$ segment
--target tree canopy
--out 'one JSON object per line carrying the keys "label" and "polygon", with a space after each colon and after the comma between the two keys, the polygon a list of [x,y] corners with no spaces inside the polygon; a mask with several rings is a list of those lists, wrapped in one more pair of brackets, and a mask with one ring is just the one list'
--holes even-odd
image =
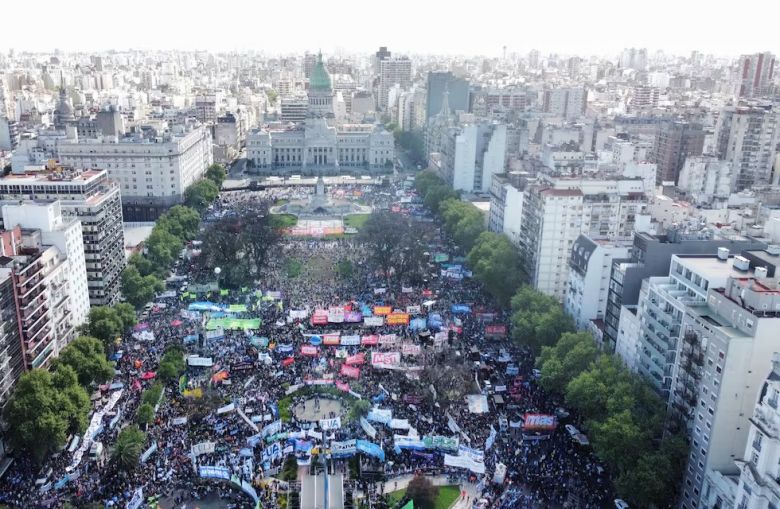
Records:
{"label": "tree canopy", "polygon": [[146,442],[146,434],[140,430],[137,425],[129,425],[120,431],[117,437],[116,443],[112,452],[112,458],[119,469],[126,472],[135,469],[138,464]]}
{"label": "tree canopy", "polygon": [[281,235],[272,225],[266,205],[245,205],[236,208],[232,214],[209,224],[203,235],[203,248],[198,260],[201,270],[211,272],[216,266],[221,268],[220,280],[222,285],[231,288],[237,288],[251,284]]}
{"label": "tree canopy", "polygon": [[412,221],[406,216],[386,211],[375,211],[368,218],[360,230],[359,237],[367,247],[371,263],[385,271],[389,278],[397,283],[404,282],[419,282],[423,276],[427,267],[428,257],[424,254],[427,243],[425,229],[420,223]]}
{"label": "tree canopy", "polygon": [[584,331],[576,333],[564,333],[555,345],[542,347],[541,355],[537,359],[537,364],[540,368],[542,373],[540,383],[546,391],[562,394],[568,382],[590,367],[598,355],[598,350],[592,336]]}
{"label": "tree canopy", "polygon": [[467,256],[467,260],[475,278],[481,282],[500,306],[506,307],[522,282],[525,282],[525,275],[523,271],[519,252],[505,235],[491,232],[482,232],[477,239],[473,247]]}
{"label": "tree canopy", "polygon": [[537,352],[544,346],[553,346],[564,332],[569,332],[574,330],[573,322],[569,316],[565,314],[562,307],[555,298],[546,295],[526,285],[521,287],[511,300],[512,314],[511,320],[512,326],[512,339],[519,343],[530,346]]}
{"label": "tree canopy", "polygon": [[5,419],[9,426],[8,437],[13,446],[29,454],[39,464],[48,454],[64,446],[69,433],[83,433],[87,426],[90,407],[89,396],[85,389],[78,384],[77,374],[70,366],[62,365],[53,373],[39,369],[34,369],[22,375],[5,409]]}
{"label": "tree canopy", "polygon": [[436,505],[436,499],[438,495],[438,489],[425,475],[417,475],[408,483],[406,490],[406,496],[414,502],[414,507],[418,509],[434,509]]}
{"label": "tree canopy", "polygon": [[218,189],[221,188],[222,184],[226,178],[226,174],[225,167],[218,163],[214,163],[208,167],[205,174],[205,178],[211,181],[215,184]]}
{"label": "tree canopy", "polygon": [[80,385],[88,387],[94,383],[101,384],[111,379],[114,375],[114,366],[107,360],[105,347],[103,342],[97,338],[86,336],[81,336],[70,343],[62,350],[54,363],[57,370],[65,366],[69,366],[75,371]]}
{"label": "tree canopy", "polygon": [[90,309],[88,316],[87,323],[84,329],[87,335],[99,339],[105,345],[113,344],[114,339],[120,335],[126,330],[136,324],[136,317],[134,309],[129,304],[123,303],[119,303],[112,307],[106,306],[97,306]]}
{"label": "tree canopy", "polygon": [[156,293],[161,292],[164,288],[164,284],[160,279],[153,275],[142,276],[134,265],[129,265],[122,271],[122,293],[127,302],[131,304],[137,308],[153,300]]}
{"label": "tree canopy", "polygon": [[215,183],[208,179],[201,179],[194,183],[185,190],[184,199],[186,205],[200,211],[204,210],[215,200],[219,193],[219,189]]}

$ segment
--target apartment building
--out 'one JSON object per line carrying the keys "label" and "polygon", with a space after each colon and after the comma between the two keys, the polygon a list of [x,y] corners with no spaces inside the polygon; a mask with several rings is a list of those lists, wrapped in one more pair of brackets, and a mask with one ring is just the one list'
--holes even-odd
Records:
{"label": "apartment building", "polygon": [[118,301],[120,290],[120,274],[125,266],[122,203],[118,184],[109,179],[107,170],[84,170],[54,165],[45,171],[25,174],[12,174],[0,179],[0,205],[17,206],[21,203],[45,203],[58,200],[63,218],[81,221],[82,238],[90,301],[90,305],[110,305]]}

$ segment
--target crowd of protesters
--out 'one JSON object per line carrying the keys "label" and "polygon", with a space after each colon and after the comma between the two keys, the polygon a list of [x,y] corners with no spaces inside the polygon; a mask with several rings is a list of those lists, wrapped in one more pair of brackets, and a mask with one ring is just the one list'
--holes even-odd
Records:
{"label": "crowd of protesters", "polygon": [[[190,501],[216,497],[236,507],[276,507],[289,485],[268,480],[279,472],[287,456],[294,455],[302,466],[317,460],[314,450],[334,441],[361,439],[380,445],[385,457],[379,466],[387,477],[415,472],[449,474],[455,482],[473,482],[481,495],[471,500],[475,507],[514,508],[560,507],[607,508],[613,496],[607,477],[590,450],[576,444],[564,430],[560,404],[542,391],[536,383],[532,353],[508,341],[508,312],[496,308],[465,269],[461,277],[444,276],[432,253],[446,253],[449,262],[460,262],[453,246],[436,222],[425,222],[432,234],[430,273],[419,286],[387,278],[388,267],[372,267],[363,245],[352,236],[336,240],[284,238],[253,286],[233,290],[205,285],[204,275],[188,260],[178,261],[166,292],[157,298],[135,329],[124,336],[115,356],[120,397],[94,434],[83,441],[104,443],[109,455],[119,430],[135,421],[142,393],[158,381],[155,373],[161,357],[170,346],[182,347],[187,358],[208,359],[188,366],[183,378],[168,381],[153,422],[146,427],[147,439],[143,461],[129,472],[118,469],[113,461],[90,458],[86,451],[78,462],[73,451],[64,450],[47,461],[44,468],[53,470],[47,486],[34,485],[40,469],[19,456],[1,481],[0,502],[16,507],[59,507],[66,501],[128,507],[140,496],[149,507],[160,501],[180,507]],[[484,474],[444,465],[442,450],[402,450],[394,446],[394,435],[457,437],[460,443],[484,453]],[[376,305],[405,313],[411,307],[410,319],[424,319],[425,328],[410,324],[377,326],[344,321],[313,324],[313,312],[337,308],[366,316]],[[389,208],[405,196],[399,212],[423,219],[427,214],[404,181],[385,187],[362,186],[363,201],[377,208]],[[377,409],[391,409],[393,419],[407,423],[400,430],[372,421],[376,434],[370,438],[360,421],[348,419],[348,410],[357,398],[369,400]],[[315,398],[337,398],[342,409],[319,417],[341,417],[341,427],[318,432],[317,423],[304,420],[293,410]],[[448,370],[464,373],[474,383],[454,400],[439,399],[435,387],[425,385],[426,370]],[[304,198],[309,191],[285,188],[224,194],[211,214],[220,214],[238,202]],[[556,415],[560,414],[557,428],[546,433],[527,432],[521,424],[526,414]],[[415,345],[392,370],[371,365],[371,352],[398,352],[402,345]],[[212,327],[209,322],[219,320],[261,319],[259,328]],[[341,337],[362,337],[358,344],[327,346],[321,338],[339,332]],[[362,352],[365,360],[355,364],[360,375],[344,376],[339,367]],[[466,395],[487,395],[488,407],[474,411],[467,403]],[[94,402],[97,411],[110,400],[113,391],[102,390]],[[230,473],[229,479],[203,475],[203,466]],[[337,469],[348,474],[347,459],[333,459]],[[496,334],[486,334],[486,324],[504,327]],[[507,468],[502,480],[494,475],[498,463]],[[385,338],[383,343],[362,340],[366,336]],[[291,274],[292,260],[298,268]]]}

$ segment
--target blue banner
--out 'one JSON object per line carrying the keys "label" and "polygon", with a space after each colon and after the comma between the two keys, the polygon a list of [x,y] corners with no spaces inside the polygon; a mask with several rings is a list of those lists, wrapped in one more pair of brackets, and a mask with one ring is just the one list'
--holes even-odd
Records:
{"label": "blue banner", "polygon": [[384,463],[385,460],[385,453],[379,445],[363,440],[356,440],[356,449],[360,452],[377,458]]}

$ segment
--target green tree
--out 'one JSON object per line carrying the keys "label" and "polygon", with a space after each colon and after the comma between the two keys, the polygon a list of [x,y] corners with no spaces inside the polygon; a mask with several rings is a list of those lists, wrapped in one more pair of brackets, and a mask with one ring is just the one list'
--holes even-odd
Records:
{"label": "green tree", "polygon": [[373,266],[380,268],[387,276],[397,282],[420,282],[426,270],[428,259],[425,253],[427,235],[422,225],[402,215],[384,211],[375,211],[368,218],[360,229],[359,238],[368,248],[369,258]]}
{"label": "green tree", "polygon": [[444,220],[448,231],[458,245],[466,252],[470,251],[474,245],[478,236],[485,230],[485,216],[477,207],[470,203],[464,202],[454,198],[451,198],[443,201],[439,205],[439,211],[441,216]]}
{"label": "green tree", "polygon": [[449,186],[445,184],[428,187],[427,191],[423,196],[423,202],[432,212],[440,212],[441,204],[450,200],[459,200],[459,193],[455,191]]}
{"label": "green tree", "polygon": [[158,219],[155,228],[163,228],[183,242],[193,239],[197,234],[200,221],[200,216],[197,210],[193,208],[181,205],[176,205],[170,209]]}
{"label": "green tree", "polygon": [[68,366],[62,366],[53,374],[44,370],[34,369],[22,375],[5,409],[5,419],[8,424],[8,439],[13,446],[27,453],[39,464],[47,454],[64,446],[68,433],[82,433],[86,428],[90,404],[88,393],[78,384],[75,372]]}
{"label": "green tree", "polygon": [[619,474],[615,482],[616,488],[620,496],[634,506],[639,507],[664,507],[669,505],[669,501],[677,500],[678,492],[688,454],[688,445],[682,437],[673,435],[664,439],[660,446],[657,450],[639,456],[635,465]]}
{"label": "green tree", "polygon": [[552,346],[564,332],[574,331],[574,326],[570,317],[564,313],[562,306],[552,297],[546,295],[528,286],[522,286],[511,300],[512,314],[512,337],[517,343],[528,345],[539,351],[542,346]]}
{"label": "green tree", "polygon": [[146,434],[139,429],[137,425],[130,425],[121,430],[118,435],[115,446],[112,453],[112,458],[116,463],[118,468],[126,472],[133,470],[137,466],[144,447],[146,443]]}
{"label": "green tree", "polygon": [[350,407],[347,417],[347,422],[356,422],[362,417],[366,416],[371,409],[372,405],[368,400],[364,400],[360,399],[353,402]]}
{"label": "green tree", "polygon": [[[588,425],[590,433],[590,439],[594,450],[600,458],[621,472],[633,467],[639,457],[650,449],[649,438],[628,409],[611,415],[602,421],[590,421]],[[631,450],[631,454],[626,453]]]}
{"label": "green tree", "polygon": [[160,279],[153,275],[141,276],[136,268],[129,264],[122,272],[122,292],[126,301],[137,308],[151,301],[154,297],[156,293],[164,290],[164,285]]}
{"label": "green tree", "polygon": [[182,350],[177,347],[170,347],[165,353],[159,362],[158,375],[165,381],[169,381],[177,379],[183,373],[186,368]]}
{"label": "green tree", "polygon": [[593,364],[591,368],[581,373],[570,381],[566,386],[565,397],[568,405],[579,410],[585,418],[600,420],[606,418],[608,414],[607,406],[609,401],[625,400],[624,395],[630,395],[631,386],[629,375],[611,356],[603,355]]}
{"label": "green tree", "polygon": [[218,163],[215,163],[209,166],[205,174],[205,178],[211,181],[215,184],[218,189],[221,188],[222,184],[226,178],[226,172],[224,166]]}
{"label": "green tree", "polygon": [[86,328],[89,335],[100,340],[106,345],[112,343],[116,337],[120,335],[124,329],[124,322],[115,309],[107,306],[97,306],[91,308],[88,315],[87,324]]}
{"label": "green tree", "polygon": [[154,407],[159,402],[161,397],[164,390],[163,385],[159,382],[155,382],[149,389],[145,390],[142,396],[142,404],[148,404]]}
{"label": "green tree", "polygon": [[55,366],[58,370],[65,366],[70,366],[77,375],[79,384],[87,388],[94,383],[99,384],[110,380],[114,375],[114,368],[107,358],[104,344],[97,338],[86,336],[82,336],[73,341],[63,349],[55,362]]}
{"label": "green tree", "polygon": [[132,305],[125,303],[118,303],[113,306],[113,309],[118,317],[122,323],[122,330],[125,331],[132,327],[136,326],[137,320],[137,316],[135,310]]}
{"label": "green tree", "polygon": [[156,268],[155,272],[159,275],[165,274],[174,260],[178,257],[183,245],[183,240],[168,230],[163,226],[157,225],[145,242],[146,255]]}
{"label": "green tree", "polygon": [[523,280],[524,276],[519,252],[511,243],[505,235],[491,232],[482,232],[477,239],[474,246],[469,253],[467,259],[474,275],[501,306],[507,306]]}
{"label": "green tree", "polygon": [[272,106],[276,104],[278,96],[278,94],[274,89],[270,89],[270,88],[265,90],[266,95],[268,99],[269,104]]}
{"label": "green tree", "polygon": [[436,499],[438,495],[438,488],[428,478],[423,475],[416,475],[409,483],[406,490],[406,496],[413,501],[415,509],[434,509],[436,505]]}
{"label": "green tree", "polygon": [[554,346],[544,346],[537,361],[542,373],[540,382],[543,388],[550,392],[562,393],[570,381],[589,368],[598,356],[598,349],[591,335],[584,332],[564,333]]}
{"label": "green tree", "polygon": [[215,200],[219,193],[219,189],[211,180],[201,179],[196,182],[187,188],[184,195],[185,204],[199,211],[203,211]]}
{"label": "green tree", "polygon": [[134,266],[140,275],[144,276],[156,273],[156,268],[154,264],[148,259],[142,255],[138,253],[133,253],[130,257],[128,261],[128,266]]}
{"label": "green tree", "polygon": [[144,430],[147,425],[153,422],[154,418],[154,410],[153,406],[148,403],[143,403],[138,409],[136,418],[139,425],[144,427]]}
{"label": "green tree", "polygon": [[420,196],[424,196],[432,186],[442,186],[446,184],[433,170],[426,170],[418,173],[415,177],[414,185],[415,189],[419,194]]}

